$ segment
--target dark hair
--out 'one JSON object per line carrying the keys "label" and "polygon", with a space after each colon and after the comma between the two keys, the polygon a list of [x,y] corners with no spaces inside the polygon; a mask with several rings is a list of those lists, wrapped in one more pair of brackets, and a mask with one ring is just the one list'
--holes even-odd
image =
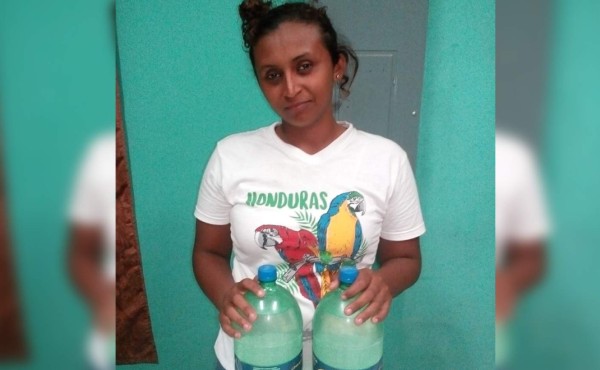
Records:
{"label": "dark hair", "polygon": [[351,76],[344,74],[341,80],[340,87],[341,92],[344,97],[350,94],[350,87],[358,69],[358,59],[351,47],[339,44],[337,33],[333,27],[324,7],[317,8],[305,3],[288,3],[272,8],[272,1],[254,0],[244,0],[239,6],[239,13],[242,20],[242,33],[245,47],[247,48],[252,65],[254,68],[254,48],[260,39],[267,34],[275,30],[281,24],[285,22],[296,22],[317,25],[321,32],[323,42],[330,55],[334,66],[339,60],[340,56],[344,57],[352,68]]}

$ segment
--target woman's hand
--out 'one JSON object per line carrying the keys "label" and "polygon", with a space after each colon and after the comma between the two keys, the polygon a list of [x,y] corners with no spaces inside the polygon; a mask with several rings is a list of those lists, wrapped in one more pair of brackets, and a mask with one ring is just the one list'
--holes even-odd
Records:
{"label": "woman's hand", "polygon": [[381,239],[377,251],[377,259],[380,265],[379,269],[375,271],[367,268],[359,270],[359,274],[356,280],[342,295],[342,299],[349,299],[357,296],[356,300],[347,305],[345,312],[348,316],[364,308],[355,318],[357,326],[369,320],[375,323],[383,321],[389,313],[392,298],[398,295],[416,282],[420,274],[421,266],[421,260],[419,238],[414,238],[409,240],[395,241]]}
{"label": "woman's hand", "polygon": [[508,320],[512,316],[517,300],[517,292],[515,284],[509,272],[500,270],[496,272],[495,290],[496,298],[496,322],[503,322]]}
{"label": "woman's hand", "polygon": [[223,298],[219,307],[219,318],[220,324],[224,332],[228,335],[235,338],[241,338],[241,333],[238,329],[242,328],[246,332],[252,329],[252,324],[257,318],[255,311],[247,301],[244,296],[246,292],[251,292],[260,297],[263,297],[265,293],[256,279],[250,279],[246,278],[239,282],[232,285],[230,290],[224,294]]}
{"label": "woman's hand", "polygon": [[115,286],[114,282],[102,282],[102,286],[98,291],[98,297],[93,300],[92,309],[96,328],[101,332],[105,334],[114,334],[115,332],[116,313],[115,300]]}
{"label": "woman's hand", "polygon": [[342,299],[348,299],[358,295],[358,298],[346,307],[345,312],[348,316],[366,306],[365,310],[360,312],[355,319],[355,323],[359,325],[370,319],[374,323],[383,321],[389,312],[391,302],[393,297],[388,286],[378,272],[367,268],[359,270],[359,274],[356,280],[342,295]]}

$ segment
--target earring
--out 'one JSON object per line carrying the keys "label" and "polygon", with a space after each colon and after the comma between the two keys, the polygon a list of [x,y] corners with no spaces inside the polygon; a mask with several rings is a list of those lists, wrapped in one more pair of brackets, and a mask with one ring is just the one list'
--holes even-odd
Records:
{"label": "earring", "polygon": [[341,79],[340,78],[340,74],[337,74],[336,77],[337,80]]}

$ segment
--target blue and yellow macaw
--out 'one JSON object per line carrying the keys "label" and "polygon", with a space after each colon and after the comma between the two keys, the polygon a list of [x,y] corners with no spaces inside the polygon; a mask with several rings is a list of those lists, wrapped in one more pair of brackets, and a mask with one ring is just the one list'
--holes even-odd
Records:
{"label": "blue and yellow macaw", "polygon": [[341,194],[335,197],[331,202],[328,211],[321,216],[317,224],[317,237],[320,254],[321,263],[316,263],[317,271],[322,275],[322,297],[327,293],[331,279],[330,273],[337,271],[342,260],[353,258],[359,250],[361,246],[363,238],[361,225],[355,213],[361,212],[364,216],[365,210],[364,197],[358,192],[354,191]]}

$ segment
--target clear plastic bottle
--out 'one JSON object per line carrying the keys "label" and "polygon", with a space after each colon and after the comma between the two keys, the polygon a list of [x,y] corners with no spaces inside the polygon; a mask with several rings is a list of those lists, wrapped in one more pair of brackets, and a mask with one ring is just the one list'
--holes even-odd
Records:
{"label": "clear plastic bottle", "polygon": [[356,325],[354,321],[358,311],[349,316],[344,313],[344,309],[354,299],[342,300],[341,295],[356,279],[359,271],[353,266],[344,266],[340,268],[339,277],[340,283],[339,288],[326,295],[318,305],[313,320],[313,347],[314,369],[335,370],[369,370],[382,368],[383,340],[383,325],[380,323],[374,324],[370,319],[361,325]]}
{"label": "clear plastic bottle", "polygon": [[303,327],[300,309],[294,297],[286,290],[276,284],[277,273],[275,265],[261,265],[258,271],[258,280],[266,295],[261,298],[248,291],[245,296],[249,304],[253,306],[257,314],[257,318],[249,332],[242,331],[242,338],[234,340],[234,346],[236,370],[244,370],[248,369],[255,370],[267,369],[272,370],[302,369],[302,347]]}

